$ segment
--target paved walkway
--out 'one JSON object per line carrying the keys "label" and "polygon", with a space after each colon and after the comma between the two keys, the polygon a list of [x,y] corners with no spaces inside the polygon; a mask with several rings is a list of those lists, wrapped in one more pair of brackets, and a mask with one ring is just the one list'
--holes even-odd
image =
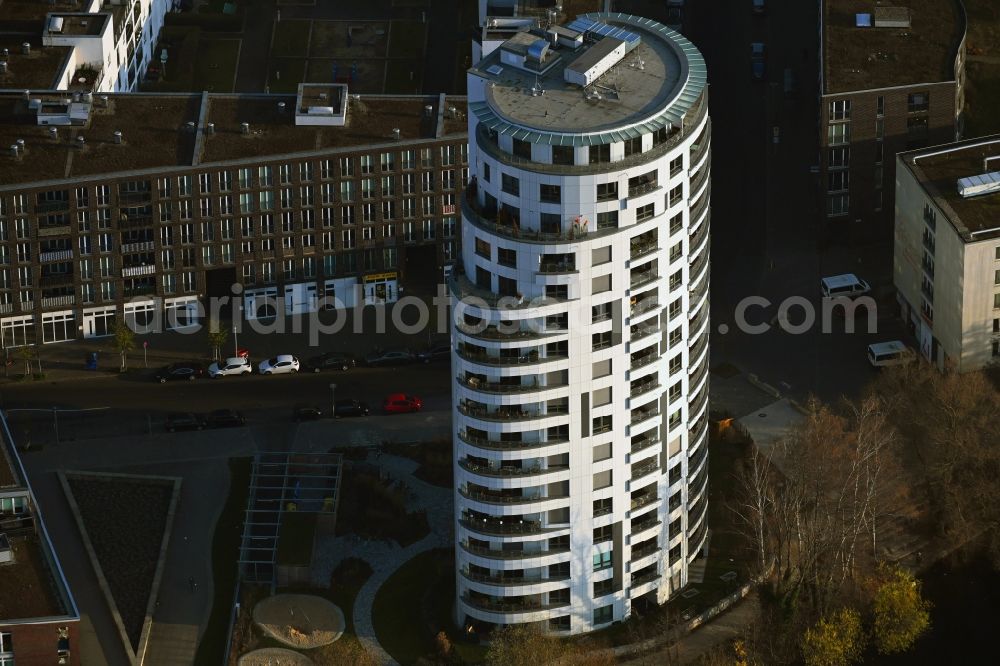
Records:
{"label": "paved walkway", "polygon": [[[418,466],[416,462],[402,457],[382,455],[377,462],[391,478],[403,480],[411,491],[410,504],[411,510],[426,510],[431,533],[403,549],[393,542],[363,540],[355,536],[343,536],[324,539],[318,543],[312,567],[312,583],[322,588],[329,584],[331,573],[343,559],[356,557],[367,561],[374,571],[356,596],[353,612],[355,634],[379,663],[388,664],[398,663],[379,645],[373,625],[372,611],[376,592],[400,566],[420,553],[435,548],[448,547],[453,544],[452,508],[453,496],[450,490],[425,483],[412,475]],[[369,456],[368,462],[375,462],[374,456]]]}

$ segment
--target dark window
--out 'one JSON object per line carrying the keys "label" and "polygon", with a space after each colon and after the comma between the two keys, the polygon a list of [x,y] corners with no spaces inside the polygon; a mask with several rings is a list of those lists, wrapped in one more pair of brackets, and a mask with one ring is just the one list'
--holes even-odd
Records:
{"label": "dark window", "polygon": [[613,619],[613,605],[607,605],[595,609],[593,613],[593,623],[594,625],[610,623]]}
{"label": "dark window", "polygon": [[908,112],[924,112],[928,110],[929,106],[929,93],[925,91],[925,92],[912,93],[908,95]]}
{"label": "dark window", "polygon": [[571,146],[552,146],[552,163],[562,165],[574,165],[574,148]]}
{"label": "dark window", "polygon": [[540,229],[542,233],[558,234],[561,230],[561,216],[557,214],[545,213],[540,213]]}
{"label": "dark window", "polygon": [[657,146],[665,142],[669,137],[669,133],[668,128],[665,126],[657,130],[653,135],[653,146]]}
{"label": "dark window", "polygon": [[655,205],[651,203],[636,209],[636,221],[641,222],[647,220],[652,219],[655,213]]}
{"label": "dark window", "polygon": [[612,525],[608,525],[602,527],[594,528],[593,533],[593,542],[596,543],[613,540]]}
{"label": "dark window", "polygon": [[502,276],[498,276],[498,293],[502,296],[517,296],[517,284],[516,280]]}
{"label": "dark window", "polygon": [[642,152],[642,136],[624,141],[624,155],[627,157],[633,154],[638,154]]}
{"label": "dark window", "polygon": [[609,212],[597,213],[597,229],[600,230],[618,228],[618,211],[607,211]]}
{"label": "dark window", "polygon": [[611,513],[613,509],[613,498],[605,498],[601,499],[593,500],[593,514],[595,517]]}
{"label": "dark window", "polygon": [[511,267],[516,267],[516,251],[511,249],[498,248],[498,253],[497,262],[501,265]]}
{"label": "dark window", "polygon": [[475,251],[477,255],[492,261],[491,245],[487,242],[479,238],[475,238]]}
{"label": "dark window", "polygon": [[550,631],[569,631],[571,627],[570,624],[570,616],[568,615],[561,616],[549,619],[548,623]]}
{"label": "dark window", "polygon": [[589,164],[610,163],[610,144],[604,144],[602,145],[590,146],[589,151]]}
{"label": "dark window", "polygon": [[618,200],[618,183],[616,182],[597,184],[597,201],[603,201]]}
{"label": "dark window", "polygon": [[593,585],[593,595],[595,598],[609,594],[614,591],[614,583],[613,578],[596,582]]}
{"label": "dark window", "polygon": [[846,168],[849,166],[850,158],[850,147],[836,147],[828,149],[828,168]]}
{"label": "dark window", "polygon": [[927,140],[928,120],[927,116],[916,116],[907,118],[907,143],[908,147],[917,147],[924,144]]}
{"label": "dark window", "polygon": [[513,144],[512,151],[514,155],[530,160],[531,158],[531,143],[517,139],[513,139]]}
{"label": "dark window", "polygon": [[509,194],[515,195],[519,195],[519,181],[516,177],[506,174],[502,174],[502,191]]}
{"label": "dark window", "polygon": [[490,165],[487,163],[483,163],[482,168],[482,178],[484,182],[490,182]]}
{"label": "dark window", "polygon": [[669,165],[671,177],[678,175],[683,169],[683,155],[681,155],[672,160]]}
{"label": "dark window", "polygon": [[480,288],[485,290],[492,291],[492,274],[486,269],[477,266],[476,271],[476,285]]}
{"label": "dark window", "polygon": [[540,186],[540,201],[546,203],[561,203],[561,189],[560,185],[542,184]]}

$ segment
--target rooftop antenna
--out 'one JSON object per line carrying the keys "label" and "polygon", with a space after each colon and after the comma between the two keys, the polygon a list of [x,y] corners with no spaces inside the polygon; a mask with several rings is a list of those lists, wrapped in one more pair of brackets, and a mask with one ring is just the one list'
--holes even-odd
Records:
{"label": "rooftop antenna", "polygon": [[544,90],[540,84],[536,75],[534,84],[531,89],[532,95],[534,97],[542,95],[544,92]]}

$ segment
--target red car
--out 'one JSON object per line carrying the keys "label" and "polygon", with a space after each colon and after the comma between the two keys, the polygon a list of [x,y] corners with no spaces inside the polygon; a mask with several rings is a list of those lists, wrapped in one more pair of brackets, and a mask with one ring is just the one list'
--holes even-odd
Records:
{"label": "red car", "polygon": [[422,400],[414,396],[401,393],[396,393],[386,397],[383,402],[383,408],[386,413],[407,413],[419,411],[422,407]]}

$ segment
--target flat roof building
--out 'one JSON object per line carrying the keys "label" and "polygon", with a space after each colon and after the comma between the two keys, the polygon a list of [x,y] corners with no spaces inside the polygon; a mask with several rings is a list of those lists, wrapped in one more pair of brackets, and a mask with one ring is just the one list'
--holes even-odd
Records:
{"label": "flat roof building", "polygon": [[961,371],[977,370],[1000,358],[1000,135],[902,153],[897,158],[896,213],[894,257],[894,281],[907,323],[919,343],[921,355],[943,368]]}
{"label": "flat roof building", "polygon": [[653,21],[624,13],[581,15],[556,31],[542,26],[519,34],[484,56],[468,73],[470,166],[473,176],[463,198],[461,255],[452,279],[453,339],[457,621],[472,630],[529,622],[554,633],[585,633],[627,618],[641,598],[660,604],[688,582],[688,566],[699,554],[706,539],[710,130],[705,63],[696,48],[680,34]]}
{"label": "flat roof building", "polygon": [[258,300],[282,296],[291,314],[315,309],[319,297],[336,295],[348,306],[355,287],[363,289],[365,302],[396,301],[402,281],[437,283],[456,250],[458,198],[467,179],[465,98],[448,96],[356,96],[341,85],[301,85],[299,95],[105,94],[39,92],[0,95],[0,330],[5,347],[110,334],[117,317],[145,319],[159,313],[181,314],[180,325],[187,325],[210,297],[233,297],[235,284],[244,291],[243,314],[258,317]]}
{"label": "flat roof building", "polygon": [[956,140],[960,133],[964,105],[965,15],[959,0],[910,0],[895,8],[862,0],[822,0],[820,135],[820,176],[829,231],[838,237],[869,241],[888,240],[892,221],[895,153]]}
{"label": "flat roof building", "polygon": [[0,662],[23,666],[80,665],[79,634],[79,613],[56,554],[49,539],[44,522],[25,474],[4,414],[0,412],[0,531]]}

